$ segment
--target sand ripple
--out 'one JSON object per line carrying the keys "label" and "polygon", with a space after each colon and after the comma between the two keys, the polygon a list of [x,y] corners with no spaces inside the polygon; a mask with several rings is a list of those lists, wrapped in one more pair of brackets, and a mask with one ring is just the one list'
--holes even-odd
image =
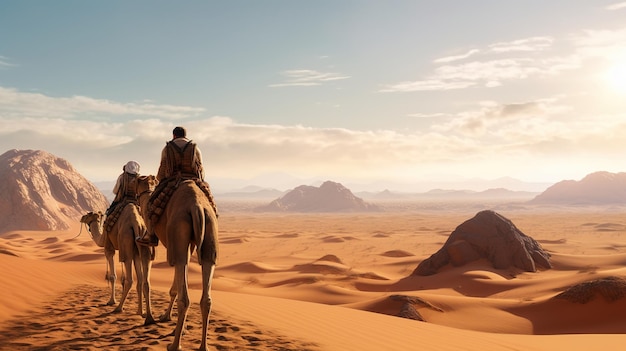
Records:
{"label": "sand ripple", "polygon": [[[108,299],[108,292],[106,288],[89,285],[82,285],[62,294],[38,309],[6,322],[4,327],[0,332],[0,348],[4,350],[130,350],[163,350],[173,339],[172,332],[175,326],[176,314],[171,322],[164,322],[148,326],[143,326],[143,318],[131,312],[136,310],[136,299],[130,298],[124,312],[117,314],[111,313],[112,307],[103,305]],[[233,320],[220,313],[219,308],[214,308],[209,328],[208,345],[211,350],[319,350],[315,344],[291,339],[273,332],[261,329],[250,322]],[[191,303],[187,321],[187,331],[183,338],[183,349],[196,349],[200,344],[201,331],[199,307],[197,303]],[[152,293],[155,313],[164,311],[168,300],[166,294],[157,291]]]}

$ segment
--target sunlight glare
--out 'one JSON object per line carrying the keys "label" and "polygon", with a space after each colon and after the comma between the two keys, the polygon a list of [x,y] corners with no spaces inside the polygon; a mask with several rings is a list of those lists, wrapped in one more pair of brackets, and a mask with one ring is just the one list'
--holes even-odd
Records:
{"label": "sunlight glare", "polygon": [[620,62],[616,62],[606,73],[606,79],[612,89],[616,92],[620,94],[626,94],[626,60]]}

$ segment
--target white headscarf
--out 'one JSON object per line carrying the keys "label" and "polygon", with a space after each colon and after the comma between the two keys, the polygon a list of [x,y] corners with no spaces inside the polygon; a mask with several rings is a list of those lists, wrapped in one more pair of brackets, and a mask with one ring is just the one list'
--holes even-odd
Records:
{"label": "white headscarf", "polygon": [[140,170],[140,164],[135,161],[129,161],[124,167],[124,171],[131,174],[138,175]]}

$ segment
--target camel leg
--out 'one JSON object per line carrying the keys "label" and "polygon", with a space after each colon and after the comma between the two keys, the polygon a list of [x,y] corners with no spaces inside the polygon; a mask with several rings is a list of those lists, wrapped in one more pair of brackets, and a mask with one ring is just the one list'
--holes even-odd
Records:
{"label": "camel leg", "polygon": [[172,351],[182,350],[180,345],[184,327],[186,322],[187,315],[190,302],[188,294],[188,262],[178,263],[175,266],[175,275],[174,280],[178,288],[177,308],[178,316],[174,336],[174,340],[172,344],[168,345],[167,350]]}
{"label": "camel leg", "polygon": [[215,265],[208,262],[204,262],[202,266],[202,274],[203,290],[201,299],[200,304],[202,319],[202,334],[201,345],[199,349],[201,351],[207,351],[207,332],[209,321],[209,316],[211,309],[212,304],[211,293],[211,285],[215,268]]}
{"label": "camel leg", "polygon": [[176,279],[174,279],[171,286],[169,291],[170,301],[168,306],[165,312],[160,316],[159,321],[164,322],[171,321],[171,314],[175,300],[176,300],[178,293],[178,289]]}
{"label": "camel leg", "polygon": [[137,280],[136,284],[136,288],[138,299],[138,304],[137,313],[139,316],[143,316],[143,298],[144,294],[143,275],[143,269],[140,255],[136,248],[134,248],[135,251],[133,256],[133,265],[135,269],[135,273]]}
{"label": "camel leg", "polygon": [[[151,310],[150,285],[151,263],[152,265],[151,257],[151,253],[149,248],[142,246],[138,248],[141,260],[142,270],[142,277],[141,282],[143,285],[143,298],[146,304],[146,317],[143,325],[148,325],[156,323]],[[140,298],[140,304],[142,301]]]}
{"label": "camel leg", "polygon": [[109,283],[111,293],[109,301],[108,300],[107,305],[111,306],[116,304],[115,289],[116,278],[117,278],[116,274],[116,270],[115,266],[114,259],[115,250],[111,247],[105,246],[105,255],[109,269],[106,278]]}
{"label": "camel leg", "polygon": [[132,260],[127,259],[125,262],[123,262],[125,270],[125,275],[123,278],[123,289],[122,296],[120,302],[114,311],[116,313],[123,312],[123,306],[133,283],[132,264]]}

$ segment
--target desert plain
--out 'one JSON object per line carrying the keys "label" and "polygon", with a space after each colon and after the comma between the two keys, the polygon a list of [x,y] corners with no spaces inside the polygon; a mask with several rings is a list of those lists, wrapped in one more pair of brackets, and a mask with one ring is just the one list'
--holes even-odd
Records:
{"label": "desert plain", "polygon": [[[561,207],[503,203],[382,203],[384,211],[371,213],[256,213],[250,204],[224,201],[220,202],[220,256],[213,283],[213,306],[208,341],[211,350],[589,350],[622,350],[626,344],[626,296],[594,293],[583,303],[554,297],[577,284],[605,278],[626,276],[626,207],[614,206]],[[175,320],[146,326],[137,312],[137,295],[134,285],[122,313],[113,313],[114,306],[106,306],[109,292],[104,276],[106,269],[103,250],[93,243],[87,230],[77,222],[67,231],[11,231],[0,234],[0,350],[164,350],[171,341]],[[460,267],[447,266],[431,277],[411,275],[420,262],[439,250],[454,228],[484,209],[492,209],[510,220],[523,232],[537,241],[551,256],[552,269],[524,272],[517,269],[495,269],[483,258]],[[174,270],[165,263],[165,248],[158,247],[151,274],[153,311],[157,316],[165,310]],[[183,349],[198,349],[200,337],[199,306],[200,268],[192,255],[189,272],[192,303],[182,344]],[[398,316],[408,302],[424,321]],[[121,295],[121,265],[117,263],[117,295]]]}

